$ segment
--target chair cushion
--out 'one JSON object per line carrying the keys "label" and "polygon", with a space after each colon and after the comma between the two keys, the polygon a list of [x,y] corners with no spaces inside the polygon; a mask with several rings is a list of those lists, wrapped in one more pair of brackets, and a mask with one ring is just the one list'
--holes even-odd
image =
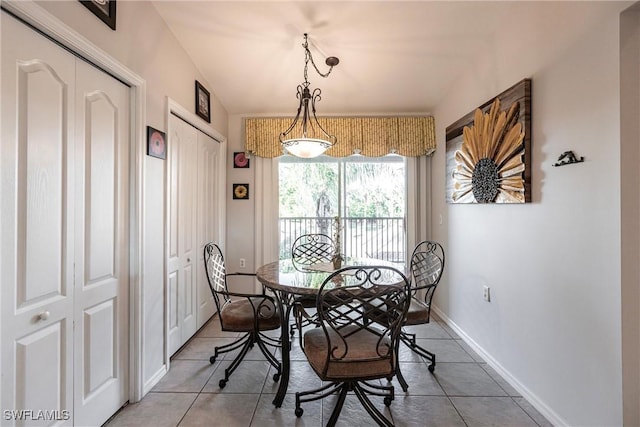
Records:
{"label": "chair cushion", "polygon": [[[254,330],[254,309],[248,299],[244,298],[243,299],[231,301],[224,305],[220,313],[223,330],[227,331],[242,332],[249,332]],[[279,311],[277,307],[273,307],[270,303],[264,303],[265,309],[263,312],[264,317],[260,317],[258,324],[261,331],[278,329],[281,324]],[[261,301],[253,301],[257,306]],[[266,310],[267,306],[272,310]]]}
{"label": "chair cushion", "polygon": [[423,302],[415,298],[411,298],[411,302],[406,316],[406,325],[415,325],[424,324],[429,322],[429,307]]}
{"label": "chair cushion", "polygon": [[[393,374],[395,364],[393,355],[385,359],[381,359],[376,349],[380,337],[370,331],[362,330],[346,338],[348,348],[348,352],[342,360],[329,359],[326,375],[322,375],[327,361],[327,352],[328,342],[324,330],[320,328],[314,328],[304,333],[304,351],[311,366],[322,380],[359,379],[370,379],[386,377]],[[328,333],[331,338],[331,346],[337,346],[334,355],[342,355],[345,347],[343,341],[335,331],[328,329]],[[380,353],[386,355],[389,350],[390,339],[386,338],[380,342]],[[355,327],[350,326],[344,328],[342,333],[346,335],[347,330],[354,330]]]}

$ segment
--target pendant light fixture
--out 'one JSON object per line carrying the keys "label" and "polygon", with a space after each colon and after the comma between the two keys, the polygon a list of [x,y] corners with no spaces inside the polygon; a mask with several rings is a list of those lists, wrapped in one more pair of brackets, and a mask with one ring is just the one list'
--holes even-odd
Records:
{"label": "pendant light fixture", "polygon": [[325,73],[320,72],[314,61],[308,46],[308,34],[305,32],[303,45],[305,52],[304,82],[297,87],[297,97],[299,101],[297,113],[289,127],[280,134],[280,141],[283,148],[289,153],[295,156],[305,158],[311,158],[319,156],[336,143],[336,135],[330,135],[320,124],[316,116],[316,102],[321,99],[321,90],[317,88],[310,91],[308,79],[308,63],[310,62],[319,75],[326,78],[339,62],[338,57],[328,57],[324,62],[331,68]]}

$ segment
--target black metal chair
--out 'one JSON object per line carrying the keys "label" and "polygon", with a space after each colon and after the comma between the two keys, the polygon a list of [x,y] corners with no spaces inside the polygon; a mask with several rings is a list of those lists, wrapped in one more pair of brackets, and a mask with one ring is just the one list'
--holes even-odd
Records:
{"label": "black metal chair", "polygon": [[[335,246],[333,240],[328,235],[317,233],[311,233],[299,236],[292,245],[291,252],[291,257],[294,267],[299,270],[307,268],[315,264],[326,263],[330,263],[335,253]],[[297,297],[295,302],[298,302],[305,308],[309,309],[315,307],[316,301],[314,297]],[[290,336],[294,336],[296,327],[295,323],[290,326]],[[302,326],[306,326],[314,322],[314,319],[306,319]]]}
{"label": "black metal chair", "polygon": [[214,363],[219,355],[241,348],[240,351],[225,371],[225,377],[219,381],[220,388],[224,388],[230,376],[240,364],[249,350],[256,344],[269,362],[276,370],[272,380],[278,381],[281,373],[281,364],[266,346],[270,346],[275,348],[280,346],[280,341],[265,335],[264,331],[276,330],[281,327],[280,314],[275,300],[270,296],[262,294],[249,294],[229,292],[227,285],[227,277],[238,275],[255,275],[244,273],[226,273],[224,258],[218,245],[214,243],[207,243],[204,248],[204,257],[205,269],[208,281],[218,312],[218,316],[222,331],[239,332],[244,333],[241,337],[231,343],[216,347],[214,355],[210,357],[210,363]]}
{"label": "black metal chair", "polygon": [[335,252],[335,246],[333,240],[328,236],[324,234],[319,234],[305,234],[298,237],[294,242],[291,249],[291,256],[293,264],[297,268],[303,268],[320,263],[327,263],[331,262]]}
{"label": "black metal chair", "polygon": [[[425,324],[429,323],[432,299],[443,273],[445,264],[445,254],[442,245],[434,241],[425,240],[416,245],[413,251],[410,262],[411,300],[405,323],[406,326]],[[436,355],[416,343],[416,334],[410,333],[403,329],[400,335],[400,340],[416,353],[429,361],[428,371],[434,372],[436,361]],[[397,377],[403,390],[407,390],[408,386],[398,367]]]}
{"label": "black metal chair", "polygon": [[[335,425],[345,401],[348,392],[353,392],[366,410],[379,425],[389,426],[393,425],[372,403],[368,395],[382,396],[387,407],[394,398],[394,386],[375,384],[369,381],[394,376],[397,365],[397,345],[410,300],[409,281],[399,270],[388,266],[359,266],[343,268],[328,276],[319,289],[316,306],[316,313],[320,327],[307,329],[300,337],[300,344],[312,368],[321,380],[329,383],[317,389],[296,393],[296,417],[303,415],[302,403],[322,399],[335,393],[339,396],[327,425]],[[296,323],[301,327],[302,320],[307,314],[303,307],[296,307]]]}

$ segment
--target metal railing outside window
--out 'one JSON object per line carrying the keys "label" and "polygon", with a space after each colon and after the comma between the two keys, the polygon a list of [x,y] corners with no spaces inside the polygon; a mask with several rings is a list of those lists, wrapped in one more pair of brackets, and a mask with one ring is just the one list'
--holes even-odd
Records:
{"label": "metal railing outside window", "polygon": [[[342,245],[341,252],[348,257],[363,258],[373,258],[385,260],[396,263],[405,263],[406,249],[405,217],[349,217],[340,219],[342,231],[341,238]],[[291,245],[299,235],[311,233],[321,233],[332,237],[334,232],[333,227],[334,217],[281,217],[279,221],[280,237],[280,259],[289,258]]]}

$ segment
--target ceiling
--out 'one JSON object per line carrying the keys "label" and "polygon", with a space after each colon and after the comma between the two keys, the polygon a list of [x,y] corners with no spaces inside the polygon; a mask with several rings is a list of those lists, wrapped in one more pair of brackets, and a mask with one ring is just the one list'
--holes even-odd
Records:
{"label": "ceiling", "polygon": [[296,88],[303,80],[304,57],[303,34],[308,32],[311,53],[321,72],[327,72],[324,58],[335,55],[341,60],[327,79],[319,76],[309,63],[308,79],[312,88],[321,87],[323,99],[317,104],[318,114],[377,114],[430,113],[444,97],[458,78],[467,73],[481,60],[510,52],[502,48],[511,41],[518,41],[513,56],[531,54],[541,61],[547,56],[559,54],[592,26],[623,9],[629,2],[605,2],[439,1],[324,1],[154,1],[155,7],[205,77],[205,85],[220,101],[229,114],[293,115],[297,107]]}

